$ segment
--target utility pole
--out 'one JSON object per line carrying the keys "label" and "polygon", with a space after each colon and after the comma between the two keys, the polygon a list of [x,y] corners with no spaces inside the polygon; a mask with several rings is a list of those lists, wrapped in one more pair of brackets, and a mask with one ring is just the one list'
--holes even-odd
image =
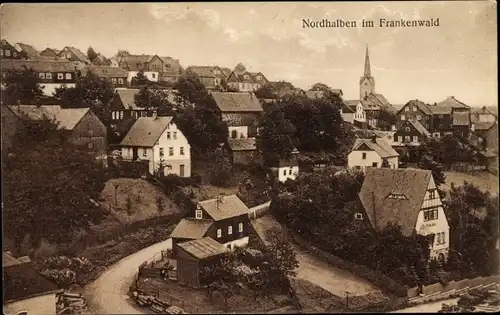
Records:
{"label": "utility pole", "polygon": [[349,296],[350,292],[349,291],[345,291],[346,295],[346,307],[349,307]]}

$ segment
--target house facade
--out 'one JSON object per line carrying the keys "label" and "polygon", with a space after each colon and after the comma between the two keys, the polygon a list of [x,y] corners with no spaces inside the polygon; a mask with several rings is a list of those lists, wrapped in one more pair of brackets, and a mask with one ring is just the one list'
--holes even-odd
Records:
{"label": "house facade", "polygon": [[365,123],[366,121],[366,113],[364,109],[363,102],[360,100],[346,100],[345,103],[351,110],[353,113],[353,124],[354,122]]}
{"label": "house facade", "polygon": [[449,226],[435,182],[431,171],[416,169],[402,169],[372,168],[367,170],[365,179],[358,197],[361,203],[362,217],[366,216],[372,227],[377,231],[381,231],[390,223],[400,225],[403,235],[408,236],[415,234],[426,236],[433,236],[429,244],[430,250],[430,258],[444,261],[448,257],[449,243]]}
{"label": "house facade", "polygon": [[431,135],[423,125],[417,120],[406,120],[396,131],[394,135],[394,140],[398,145],[413,146],[419,146],[425,138],[431,137]]}
{"label": "house facade", "polygon": [[474,123],[491,123],[497,121],[498,119],[496,114],[490,110],[485,106],[481,107],[483,108],[471,110],[471,122]]}
{"label": "house facade", "polygon": [[278,160],[274,161],[270,161],[269,164],[270,173],[274,176],[281,182],[285,182],[288,180],[295,180],[299,174],[299,169],[298,156],[299,152],[296,147],[289,158],[282,158]]}
{"label": "house facade", "polygon": [[214,89],[222,87],[226,81],[228,73],[227,72],[228,69],[224,70],[218,66],[190,66],[185,70],[195,73],[199,77],[200,81],[204,84],[207,89]]}
{"label": "house facade", "polygon": [[99,161],[106,165],[107,149],[107,128],[95,114],[88,108],[62,108],[58,105],[11,105],[7,107],[20,121],[39,120],[45,117],[52,119],[57,123],[59,128],[69,131],[69,140],[74,144],[84,149],[86,153],[94,157]]}
{"label": "house facade", "polygon": [[128,74],[127,81],[131,82],[133,78],[137,76],[138,73],[142,71],[148,80],[152,82],[158,82],[162,81],[169,82],[175,82],[183,72],[183,69],[180,65],[178,60],[170,57],[161,57],[157,55],[123,55],[118,61],[118,65],[129,72]]}
{"label": "house facade", "polygon": [[68,87],[74,87],[78,77],[83,72],[84,64],[78,62],[49,60],[3,60],[2,58],[1,65],[2,75],[5,76],[7,72],[22,72],[25,68],[32,69],[38,74],[38,81],[41,85],[44,94],[48,96],[52,96],[56,89],[64,85]]}
{"label": "house facade", "polygon": [[245,71],[241,73],[238,73],[234,71],[229,74],[227,78],[227,83],[228,87],[240,92],[252,92],[257,90],[265,84],[269,82],[265,76],[260,72],[251,72]]}
{"label": "house facade", "polygon": [[230,154],[234,165],[242,165],[259,164],[260,158],[258,152],[255,138],[244,138],[240,139],[228,139],[228,150]]}
{"label": "house facade", "polygon": [[175,174],[181,177],[191,177],[191,158],[190,145],[181,130],[179,130],[172,117],[158,117],[154,113],[152,117],[141,117],[137,119],[120,144],[122,148],[122,158],[127,161],[145,160],[149,161],[149,173],[155,175],[162,175]]}
{"label": "house facade", "polygon": [[356,139],[353,147],[347,158],[347,164],[348,168],[354,168],[364,170],[371,167],[378,168],[382,167],[385,159],[388,164],[388,168],[397,169],[399,165],[399,155],[386,140],[382,138],[378,138],[374,135],[371,139]]}
{"label": "house facade", "polygon": [[7,41],[1,38],[0,43],[0,59],[20,59],[19,52]]}
{"label": "house facade", "polygon": [[128,84],[127,80],[128,76],[128,72],[123,69],[118,67],[104,66],[88,66],[83,71],[84,74],[91,73],[102,79],[103,79],[111,83],[115,87],[126,87]]}

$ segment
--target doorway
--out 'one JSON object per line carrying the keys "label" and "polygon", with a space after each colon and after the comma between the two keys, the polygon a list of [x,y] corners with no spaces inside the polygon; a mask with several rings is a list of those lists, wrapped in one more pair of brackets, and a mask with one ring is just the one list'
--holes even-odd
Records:
{"label": "doorway", "polygon": [[134,161],[138,159],[138,148],[132,148],[132,160],[134,160]]}
{"label": "doorway", "polygon": [[180,167],[180,171],[179,174],[180,172],[179,176],[181,177],[184,177],[185,175],[185,165],[182,165],[181,163]]}

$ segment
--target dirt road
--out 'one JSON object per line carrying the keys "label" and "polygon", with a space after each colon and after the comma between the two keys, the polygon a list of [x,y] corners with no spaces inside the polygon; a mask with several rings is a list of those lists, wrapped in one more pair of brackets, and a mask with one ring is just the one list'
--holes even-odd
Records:
{"label": "dirt road", "polygon": [[[345,296],[345,291],[349,291],[350,295],[363,295],[372,292],[380,291],[381,290],[369,282],[347,271],[338,268],[307,253],[296,246],[294,246],[297,256],[299,262],[299,266],[296,270],[297,274],[297,278],[303,279],[319,286],[335,295],[342,297]],[[274,228],[281,229],[280,225],[271,215],[267,214],[251,222],[260,236],[265,238],[266,231]]]}
{"label": "dirt road", "polygon": [[151,313],[137,307],[134,301],[128,297],[127,292],[139,267],[142,263],[161,251],[172,247],[171,238],[166,241],[153,245],[124,258],[115,264],[111,266],[93,282],[84,288],[83,294],[87,300],[92,314],[146,314]]}

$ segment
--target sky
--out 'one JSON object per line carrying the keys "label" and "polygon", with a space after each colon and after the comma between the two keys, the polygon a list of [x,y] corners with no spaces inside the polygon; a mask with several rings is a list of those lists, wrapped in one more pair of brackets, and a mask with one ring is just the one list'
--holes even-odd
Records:
{"label": "sky", "polygon": [[[157,54],[178,59],[183,67],[191,65],[217,65],[232,68],[241,61],[249,71],[261,71],[270,81],[285,80],[305,90],[317,81],[343,90],[345,99],[359,99],[359,79],[363,75],[365,50],[369,46],[372,75],[376,82],[376,92],[383,94],[392,104],[403,104],[412,99],[418,99],[429,103],[438,102],[450,95],[472,106],[497,105],[497,46],[496,3],[492,1],[446,1],[440,2],[331,2],[305,3],[297,2],[265,3],[261,2],[243,3],[176,3],[2,4],[0,14],[0,36],[13,44],[20,42],[30,44],[40,51],[48,47],[61,49],[65,46],[75,46],[85,53],[89,45],[109,58],[122,48],[133,54]],[[390,20],[439,18],[441,26],[432,28],[362,28],[360,20],[374,20],[377,26],[380,18]],[[303,28],[303,19],[357,20],[357,28]]]}

